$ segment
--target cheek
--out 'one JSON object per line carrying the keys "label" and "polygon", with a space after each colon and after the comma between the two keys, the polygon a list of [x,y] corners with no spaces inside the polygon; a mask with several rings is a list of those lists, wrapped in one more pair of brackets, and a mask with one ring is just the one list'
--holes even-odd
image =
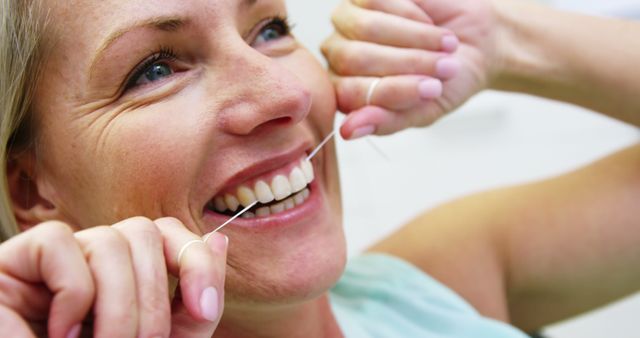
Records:
{"label": "cheek", "polygon": [[[101,121],[92,124],[87,130],[76,133],[56,133],[58,144],[67,145],[50,155],[56,162],[49,166],[57,171],[54,180],[61,203],[68,214],[73,215],[79,225],[88,225],[112,223],[128,217],[143,216],[154,218],[164,216],[162,210],[175,209],[181,202],[183,207],[200,158],[208,134],[204,129],[197,113],[201,107],[190,107],[186,99],[176,99],[174,103],[151,106],[128,112],[122,112],[113,118],[104,117]],[[80,125],[71,123],[67,129],[81,130]]]}
{"label": "cheek", "polygon": [[[130,213],[142,213],[146,216],[163,216],[157,208],[161,206],[165,209],[175,209],[169,206],[185,200],[203,157],[209,134],[198,112],[200,107],[191,106],[187,101],[172,105],[166,104],[161,105],[162,112],[152,110],[135,112],[136,116],[119,122],[120,127],[111,137],[111,144],[105,147],[106,162],[114,165],[108,174],[111,178],[115,177],[115,185],[111,186],[112,190],[127,191],[127,199],[131,199]],[[149,205],[139,205],[145,202]],[[189,107],[188,111],[183,107]]]}

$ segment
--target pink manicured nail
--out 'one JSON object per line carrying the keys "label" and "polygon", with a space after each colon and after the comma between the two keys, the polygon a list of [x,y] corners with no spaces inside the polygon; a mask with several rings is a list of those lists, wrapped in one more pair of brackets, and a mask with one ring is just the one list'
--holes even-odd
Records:
{"label": "pink manicured nail", "polygon": [[201,295],[200,300],[201,313],[204,318],[214,323],[217,319],[219,314],[219,308],[218,303],[219,299],[217,290],[213,287],[208,287],[203,291]]}
{"label": "pink manicured nail", "polygon": [[81,324],[75,324],[77,325],[73,326],[67,335],[67,338],[78,338],[81,332]]}
{"label": "pink manicured nail", "polygon": [[436,66],[436,77],[443,79],[449,79],[455,77],[459,71],[460,65],[459,61],[452,57],[446,57],[437,61]]}
{"label": "pink manicured nail", "polygon": [[443,51],[450,53],[452,53],[456,51],[459,45],[459,39],[454,35],[445,35],[442,39],[441,43],[441,47]]}
{"label": "pink manicured nail", "polygon": [[368,136],[374,133],[376,128],[375,127],[370,125],[371,126],[367,126],[361,127],[357,129],[352,133],[350,138],[348,139],[352,140]]}
{"label": "pink manicured nail", "polygon": [[443,87],[442,82],[436,79],[427,79],[420,82],[418,86],[418,90],[421,98],[424,99],[432,99],[437,98],[441,96],[443,92]]}

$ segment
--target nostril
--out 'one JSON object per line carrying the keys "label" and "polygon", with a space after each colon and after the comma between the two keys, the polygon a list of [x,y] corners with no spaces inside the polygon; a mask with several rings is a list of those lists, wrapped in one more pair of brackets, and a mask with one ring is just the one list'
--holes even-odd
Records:
{"label": "nostril", "polygon": [[291,117],[283,117],[279,118],[273,119],[259,126],[260,130],[263,130],[280,127],[292,124],[293,120]]}

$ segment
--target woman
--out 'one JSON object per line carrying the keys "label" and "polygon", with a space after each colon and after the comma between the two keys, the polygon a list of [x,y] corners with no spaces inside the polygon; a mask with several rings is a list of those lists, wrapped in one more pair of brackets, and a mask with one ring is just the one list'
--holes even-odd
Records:
{"label": "woman", "polygon": [[[522,337],[521,333],[500,322],[480,317],[466,302],[407,263],[385,256],[372,256],[353,263],[329,300],[328,289],[334,285],[344,270],[345,251],[340,219],[340,201],[334,149],[326,146],[309,166],[304,157],[331,130],[336,104],[332,85],[316,61],[290,36],[282,0],[185,1],[47,1],[31,6],[3,0],[2,63],[3,153],[6,158],[5,242],[0,247],[0,313],[2,336],[29,336],[30,329],[47,331],[50,337],[77,337],[83,328],[103,337],[163,336],[188,337],[300,337],[356,335],[370,329],[372,335],[445,334],[455,337]],[[561,290],[568,301],[591,289],[567,290],[565,284],[546,284],[542,276],[573,281],[595,281],[616,266],[635,263],[635,236],[619,236],[622,228],[632,231],[629,218],[639,191],[629,184],[639,157],[618,156],[562,180],[476,197],[442,208],[404,229],[403,244],[395,236],[375,249],[404,256],[462,294],[481,313],[507,322],[515,309],[517,320],[531,317],[523,311],[548,304],[533,302],[532,293],[554,295]],[[547,193],[565,192],[561,186],[586,180],[602,183],[598,187],[618,203],[592,204],[592,200],[575,201],[576,207],[623,214],[611,224],[611,242],[628,252],[628,256],[599,249],[601,260],[581,259],[576,250],[574,275],[563,274],[568,263],[540,267],[523,245],[532,243],[524,225],[538,225],[535,215],[512,218],[525,206],[501,203],[516,196],[533,202]],[[197,241],[254,199],[262,204],[205,243]],[[618,279],[617,290],[582,302],[583,308],[629,291],[638,277],[629,272]],[[436,98],[440,94],[430,76],[411,76],[412,83],[430,82],[417,103]],[[452,34],[448,29],[432,29],[429,34],[436,41]],[[447,54],[455,49],[449,43],[429,47]],[[439,242],[413,241],[415,230]],[[548,321],[576,308],[570,307],[542,318]],[[562,240],[566,234],[549,232],[544,239]],[[577,217],[566,229],[572,236],[581,220]],[[169,275],[180,279],[179,287],[169,284]],[[407,296],[406,287],[414,288],[420,297]],[[386,91],[382,82],[373,103]],[[590,238],[578,238],[577,243],[591,245]],[[603,173],[617,168],[615,179]],[[448,80],[454,73],[434,74]],[[544,259],[559,258],[546,250]],[[546,206],[551,212],[562,203]]]}

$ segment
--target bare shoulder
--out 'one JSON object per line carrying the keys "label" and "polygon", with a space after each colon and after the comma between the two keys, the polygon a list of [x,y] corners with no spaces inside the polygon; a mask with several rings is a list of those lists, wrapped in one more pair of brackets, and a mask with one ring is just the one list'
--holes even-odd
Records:
{"label": "bare shoulder", "polygon": [[[617,224],[607,224],[613,241],[631,226],[640,205],[640,145],[635,145],[573,172],[544,181],[477,194],[448,203],[423,214],[387,238],[373,246],[370,251],[387,253],[407,260],[460,294],[484,315],[507,322],[513,322],[514,316],[518,316],[517,289],[535,284],[542,275],[550,280],[568,270],[566,266],[553,264],[559,248],[567,249],[567,241],[571,241],[577,256],[592,243],[584,233],[585,226],[612,219],[610,215],[616,215]],[[581,258],[567,264],[581,265]],[[585,259],[584,266],[596,264]]]}

